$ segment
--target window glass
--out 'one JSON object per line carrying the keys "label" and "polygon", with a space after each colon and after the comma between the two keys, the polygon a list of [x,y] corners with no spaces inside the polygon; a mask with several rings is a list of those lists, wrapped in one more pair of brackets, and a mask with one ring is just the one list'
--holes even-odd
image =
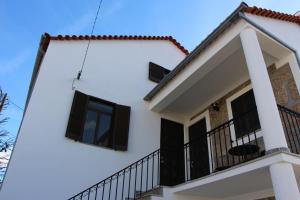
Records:
{"label": "window glass", "polygon": [[114,107],[112,105],[103,103],[101,102],[90,100],[88,103],[86,116],[82,141],[90,144],[94,144],[100,146],[108,147],[112,147],[112,136],[111,131],[112,115]]}
{"label": "window glass", "polygon": [[85,122],[84,126],[84,130],[83,134],[82,141],[88,143],[93,143],[94,141],[96,127],[97,119],[97,112],[92,111],[88,110],[86,114]]}
{"label": "window glass", "polygon": [[96,144],[99,145],[105,146],[109,146],[111,145],[110,143],[111,141],[109,137],[110,133],[111,119],[111,115],[101,114],[101,115],[99,119],[99,127],[98,127]]}
{"label": "window glass", "polygon": [[107,104],[101,103],[94,101],[89,101],[89,105],[87,106],[91,109],[93,109],[106,113],[111,114],[113,110],[113,107],[112,106]]}

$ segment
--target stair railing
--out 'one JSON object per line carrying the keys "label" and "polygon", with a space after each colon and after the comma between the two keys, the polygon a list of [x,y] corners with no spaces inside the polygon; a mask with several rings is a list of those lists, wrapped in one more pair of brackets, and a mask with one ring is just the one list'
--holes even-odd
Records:
{"label": "stair railing", "polygon": [[95,200],[102,199],[100,200],[109,199],[119,200],[128,199],[136,199],[140,197],[142,193],[147,192],[152,190],[159,185],[160,155],[160,150],[156,150],[141,159],[112,175],[101,181],[81,192],[68,199],[71,200]]}

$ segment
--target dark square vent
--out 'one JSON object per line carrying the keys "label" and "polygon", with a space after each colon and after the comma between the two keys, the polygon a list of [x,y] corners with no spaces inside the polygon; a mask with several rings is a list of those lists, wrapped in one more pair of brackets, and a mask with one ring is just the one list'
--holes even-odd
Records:
{"label": "dark square vent", "polygon": [[158,83],[171,71],[159,65],[152,62],[149,62],[149,80],[153,81],[157,83]]}

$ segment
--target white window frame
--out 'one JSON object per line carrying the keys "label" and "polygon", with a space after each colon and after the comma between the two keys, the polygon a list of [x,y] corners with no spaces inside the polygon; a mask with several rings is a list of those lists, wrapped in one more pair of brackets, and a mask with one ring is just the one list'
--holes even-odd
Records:
{"label": "white window frame", "polygon": [[[194,118],[186,123],[186,125],[187,129],[186,129],[188,134],[189,134],[189,127],[201,120],[204,119],[205,119],[206,123],[206,128],[208,133],[211,129],[210,116],[208,108],[207,110],[198,115]],[[210,140],[208,136],[207,138],[208,151],[209,163],[210,163],[209,165],[210,173],[214,172],[213,171],[211,163],[212,163],[212,159],[210,155],[212,155],[211,152],[212,151],[210,147]],[[187,159],[189,163],[190,161],[189,156]],[[189,165],[190,164],[186,165],[189,166]],[[186,136],[188,137],[188,135]]]}
{"label": "white window frame", "polygon": [[[240,138],[239,137],[238,141],[235,133],[234,124],[230,125],[230,130],[231,134],[232,144],[234,146],[241,145],[245,143],[247,143],[263,136],[263,133],[261,129],[257,130],[254,135],[254,133],[249,134],[249,136],[244,136]],[[232,101],[233,101],[239,97],[252,89],[253,89],[250,83],[249,85],[248,85],[231,96],[226,99],[226,101],[228,116],[229,120],[233,119],[233,114],[231,105]],[[250,137],[250,141],[249,140]]]}

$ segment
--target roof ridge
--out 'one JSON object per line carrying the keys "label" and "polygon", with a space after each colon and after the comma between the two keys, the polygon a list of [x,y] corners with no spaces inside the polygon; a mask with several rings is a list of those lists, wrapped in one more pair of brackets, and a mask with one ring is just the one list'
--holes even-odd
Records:
{"label": "roof ridge", "polygon": [[49,40],[96,40],[164,40],[172,42],[175,46],[185,54],[188,55],[189,53],[189,51],[182,46],[176,39],[169,35],[164,36],[160,36],[140,35],[62,35],[52,36],[48,33],[44,33],[44,36]]}
{"label": "roof ridge", "polygon": [[254,7],[248,7],[244,9],[244,12],[251,14],[252,14],[265,17],[276,19],[284,21],[292,22],[293,23],[298,23],[296,24],[300,25],[300,16],[298,16],[291,14],[280,12],[264,8],[259,8],[261,7],[252,6]]}

